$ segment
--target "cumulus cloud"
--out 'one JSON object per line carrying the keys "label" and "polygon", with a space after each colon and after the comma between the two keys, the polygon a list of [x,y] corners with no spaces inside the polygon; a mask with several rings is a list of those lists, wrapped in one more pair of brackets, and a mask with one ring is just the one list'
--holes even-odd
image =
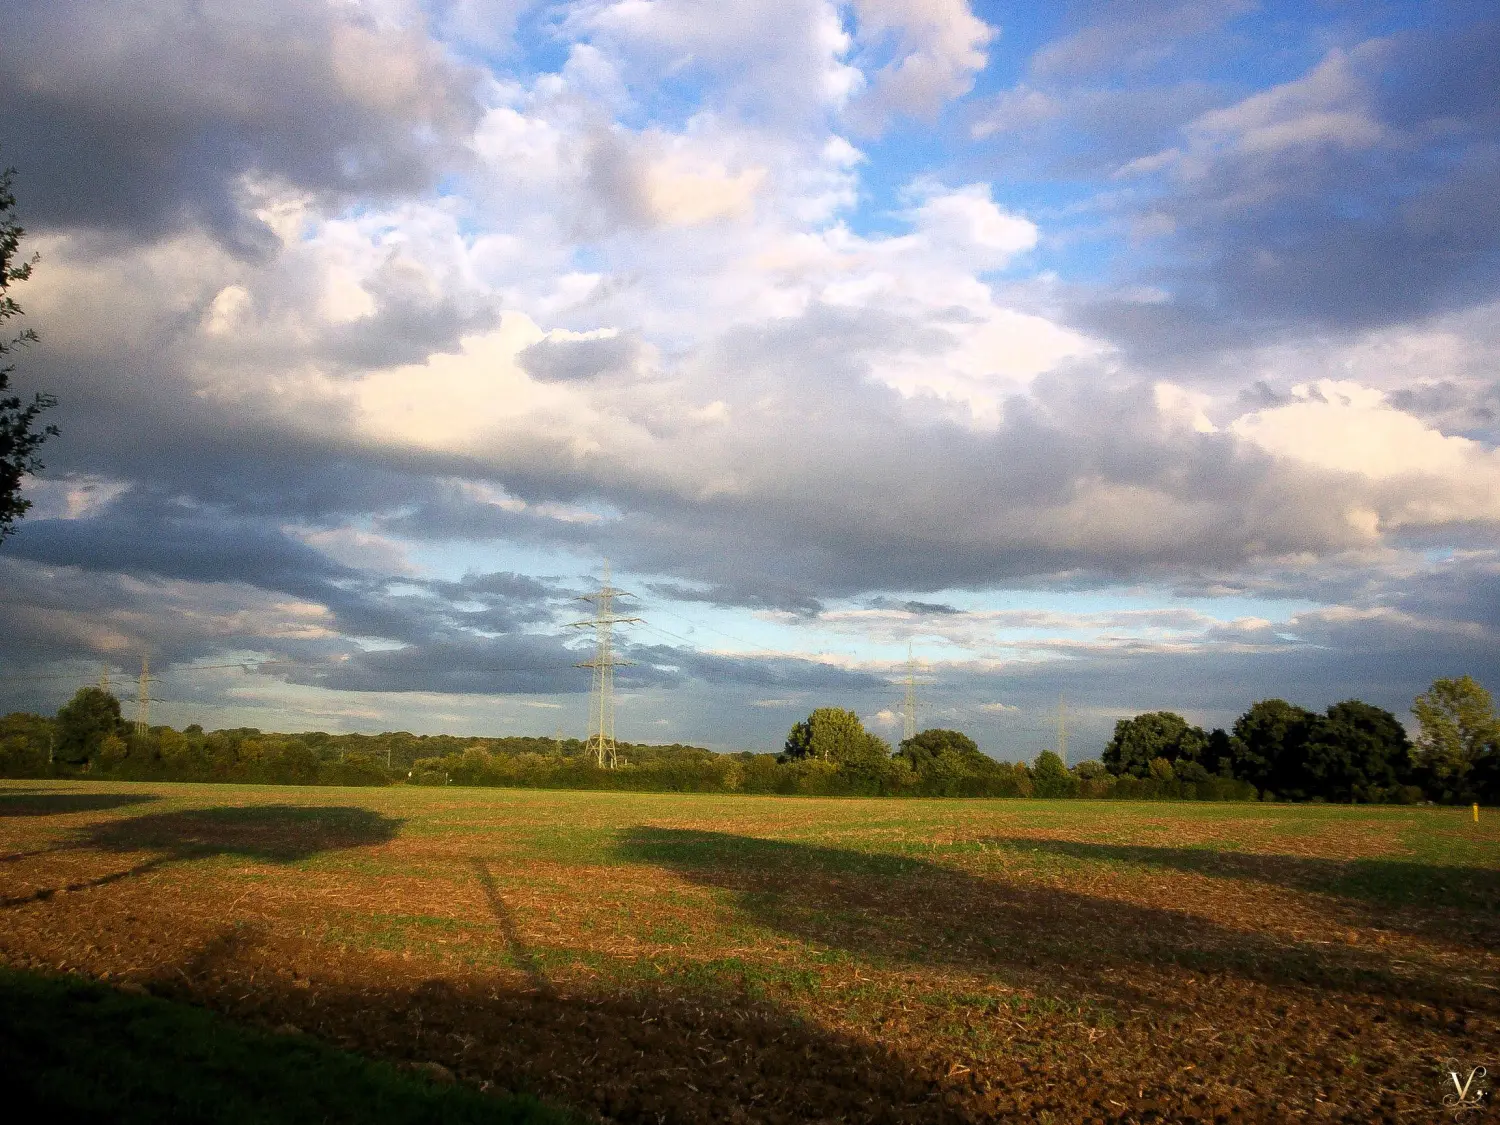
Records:
{"label": "cumulus cloud", "polygon": [[[633,638],[627,689],[642,721],[723,743],[720,698],[743,730],[777,740],[790,708],[829,698],[878,712],[896,653],[916,635],[935,648],[952,717],[1021,733],[1065,681],[1096,699],[1078,722],[1102,730],[1137,699],[1125,681],[1205,691],[1204,714],[1230,703],[1207,669],[1261,685],[1294,669],[1346,686],[1361,669],[1393,699],[1403,674],[1375,649],[1388,641],[1422,670],[1465,659],[1489,669],[1497,481],[1491,141],[1485,28],[1346,42],[1300,76],[1254,91],[1227,91],[1187,77],[1083,88],[1104,73],[1148,74],[1239,11],[1149,4],[1142,27],[1182,24],[1159,49],[1116,8],[1091,9],[967,124],[996,152],[1047,129],[1100,141],[1050,147],[1042,166],[1092,178],[1086,200],[1019,187],[968,154],[923,165],[850,140],[960,99],[1003,41],[965,3],[577,4],[551,18],[547,50],[510,50],[532,16],[504,2],[288,8],[267,0],[257,32],[239,15],[184,13],[162,0],[114,39],[80,13],[29,5],[0,55],[0,85],[20,108],[0,136],[35,192],[43,264],[20,298],[45,336],[26,373],[61,399],[50,473],[27,487],[38,506],[7,548],[9,642],[52,661],[149,650],[177,662],[252,651],[298,662],[254,682],[260,705],[398,712],[386,697],[416,691],[467,720],[466,698],[501,693],[562,697],[583,690],[562,609],[603,555],[651,597],[757,638],[729,649]],[[1140,267],[1111,272],[1091,237],[1141,248]],[[111,139],[98,182],[75,175],[102,129]],[[1058,609],[1056,598],[1115,590],[1115,607]],[[184,18],[171,48],[140,30]],[[1167,604],[1144,609],[1120,590],[1150,591]],[[1440,573],[1430,551],[1463,559]],[[1444,51],[1473,65],[1448,75]]]}
{"label": "cumulus cloud", "polygon": [[890,58],[867,78],[869,86],[858,108],[858,118],[868,126],[877,126],[893,113],[928,119],[950,101],[968,92],[987,61],[986,47],[997,32],[976,16],[966,0],[854,0],[858,39],[872,52],[889,41]]}

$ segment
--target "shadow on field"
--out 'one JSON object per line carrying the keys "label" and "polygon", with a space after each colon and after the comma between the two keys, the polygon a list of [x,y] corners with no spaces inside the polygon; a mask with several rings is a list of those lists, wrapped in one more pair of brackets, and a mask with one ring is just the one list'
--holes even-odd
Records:
{"label": "shadow on field", "polygon": [[1261,883],[1304,892],[1338,896],[1377,906],[1408,906],[1438,910],[1455,908],[1490,913],[1500,912],[1500,870],[1381,859],[1340,860],[1202,849],[1102,844],[1027,837],[989,837],[983,843],[1022,852],[1030,851],[1100,862],[1158,868]]}
{"label": "shadow on field", "polygon": [[1060,995],[1107,997],[1130,1006],[1173,1007],[1159,972],[1175,967],[1271,985],[1303,985],[1373,998],[1413,1000],[1500,1012],[1500,994],[1431,966],[1407,965],[1398,973],[1382,950],[1293,940],[1223,926],[1191,913],[1110,900],[1055,887],[985,878],[928,861],[696,830],[638,826],[624,834],[617,845],[622,859],[664,867],[698,884],[734,892],[737,907],[758,924],[806,942],[846,951],[873,962],[942,965],[995,974]]}
{"label": "shadow on field", "polygon": [[245,925],[210,939],[182,964],[160,967],[149,988],[159,995],[206,1005],[240,1020],[311,1034],[349,1050],[425,1067],[436,1062],[472,1085],[538,1094],[631,1125],[707,1122],[851,1122],[922,1125],[969,1125],[994,1118],[973,1103],[958,1105],[953,1084],[865,1038],[828,1031],[748,996],[727,999],[655,986],[626,991],[604,983],[539,988],[498,980],[401,979],[406,966],[351,958],[334,965],[323,952],[307,976],[288,980],[289,959],[270,938]]}
{"label": "shadow on field", "polygon": [[292,863],[329,851],[385,843],[395,838],[403,822],[357,806],[270,806],[228,807],[159,813],[108,821],[79,831],[71,841],[46,851],[53,853],[129,853],[149,851],[160,853],[131,867],[60,887],[43,888],[25,895],[0,900],[1,909],[50,898],[61,891],[74,892],[104,886],[174,863],[230,854],[261,862]]}
{"label": "shadow on field", "polygon": [[0,793],[0,817],[31,817],[102,811],[150,802],[159,799],[153,795],[110,793],[84,793],[68,791],[22,790],[8,789]]}

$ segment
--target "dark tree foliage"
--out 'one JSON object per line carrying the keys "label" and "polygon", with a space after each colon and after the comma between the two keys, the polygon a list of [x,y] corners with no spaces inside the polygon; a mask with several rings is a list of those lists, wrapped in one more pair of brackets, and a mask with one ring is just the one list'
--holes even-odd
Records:
{"label": "dark tree foliage", "polygon": [[1221,728],[1216,728],[1209,733],[1207,749],[1203,761],[1205,768],[1218,776],[1225,778],[1233,778],[1236,758],[1241,752],[1236,740],[1227,732]]}
{"label": "dark tree foliage", "polygon": [[1297,798],[1305,786],[1305,774],[1302,767],[1306,744],[1317,716],[1312,712],[1278,698],[1256,702],[1235,722],[1233,730],[1234,761],[1233,768],[1235,777],[1249,782],[1262,790],[1270,789],[1279,795]]}
{"label": "dark tree foliage", "polygon": [[1179,761],[1200,761],[1206,754],[1209,744],[1208,737],[1202,729],[1191,725],[1182,717],[1172,712],[1161,711],[1147,713],[1117,721],[1113,738],[1103,753],[1103,762],[1112,774],[1144,778],[1150,774],[1150,765],[1153,760],[1162,759],[1174,764]]}
{"label": "dark tree foliage", "polygon": [[[10,393],[10,379],[15,365],[3,361],[14,349],[36,341],[38,337],[32,329],[25,329],[8,338],[0,332],[0,541],[5,538],[31,504],[19,494],[23,477],[44,468],[36,453],[46,438],[58,434],[55,425],[38,426],[39,415],[56,404],[50,396],[38,394],[27,404],[19,395]],[[34,260],[15,262],[24,230],[16,221],[14,213],[15,200],[11,188],[14,169],[0,170],[0,324],[22,314],[22,310],[9,292],[10,285],[29,278]]]}
{"label": "dark tree foliage", "polygon": [[934,728],[922,731],[910,738],[902,741],[895,756],[905,759],[917,773],[921,774],[946,756],[967,764],[978,765],[994,761],[983,754],[976,743],[968,736],[958,731]]}
{"label": "dark tree foliage", "polygon": [[105,738],[124,732],[119,699],[98,686],[81,688],[57,713],[55,757],[60,761],[77,764],[88,761],[97,754]]}
{"label": "dark tree foliage", "polygon": [[937,728],[922,731],[901,743],[895,755],[895,761],[909,766],[916,792],[937,796],[1014,795],[1018,792],[1015,770],[984,754],[970,737],[958,731]]}
{"label": "dark tree foliage", "polygon": [[1358,700],[1348,700],[1329,707],[1325,715],[1314,718],[1305,743],[1301,775],[1288,789],[1332,801],[1379,800],[1407,780],[1410,766],[1410,744],[1405,729],[1393,713]]}

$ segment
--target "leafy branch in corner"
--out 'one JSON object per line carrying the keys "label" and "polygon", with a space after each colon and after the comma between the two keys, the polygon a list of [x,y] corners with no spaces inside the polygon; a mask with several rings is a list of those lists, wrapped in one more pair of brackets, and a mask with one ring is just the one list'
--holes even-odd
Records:
{"label": "leafy branch in corner", "polygon": [[[4,539],[32,504],[20,495],[21,479],[44,468],[37,454],[42,443],[59,432],[55,425],[37,426],[40,415],[57,404],[53,396],[37,393],[28,404],[10,390],[10,378],[15,369],[14,363],[0,363],[0,540]],[[8,290],[13,284],[28,279],[38,256],[15,262],[24,230],[15,219],[15,199],[11,189],[15,169],[7,168],[0,172],[0,323],[24,314]],[[28,327],[11,336],[0,335],[0,361],[16,350],[37,341],[40,337]]]}

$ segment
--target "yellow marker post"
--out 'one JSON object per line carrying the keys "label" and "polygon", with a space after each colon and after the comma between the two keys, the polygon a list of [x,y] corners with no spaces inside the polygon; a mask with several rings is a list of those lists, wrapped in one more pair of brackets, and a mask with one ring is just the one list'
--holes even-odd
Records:
{"label": "yellow marker post", "polygon": [[1472,813],[1474,822],[1478,824],[1479,818],[1479,806],[1477,802],[1472,805]]}

